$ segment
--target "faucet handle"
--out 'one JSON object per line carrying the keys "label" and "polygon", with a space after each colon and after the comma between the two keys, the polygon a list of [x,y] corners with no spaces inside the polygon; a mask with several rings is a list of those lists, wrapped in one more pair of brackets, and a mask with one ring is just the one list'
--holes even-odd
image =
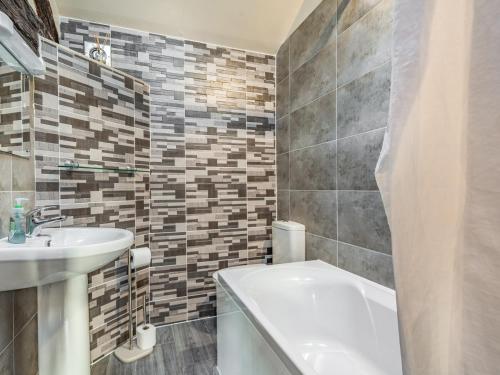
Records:
{"label": "faucet handle", "polygon": [[31,210],[29,210],[25,215],[26,217],[35,216],[39,216],[37,215],[41,214],[42,208],[36,208]]}
{"label": "faucet handle", "polygon": [[44,206],[33,209],[27,212],[25,215],[27,217],[34,216],[32,217],[39,216],[40,216],[43,211],[52,209],[56,209],[59,207],[56,205],[46,205],[48,206]]}

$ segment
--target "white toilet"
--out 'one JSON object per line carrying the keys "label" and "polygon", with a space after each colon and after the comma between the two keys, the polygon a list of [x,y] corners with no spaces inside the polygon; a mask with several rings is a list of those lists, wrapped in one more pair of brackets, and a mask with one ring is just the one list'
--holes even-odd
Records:
{"label": "white toilet", "polygon": [[272,225],[272,235],[273,257],[273,264],[277,264],[295,262],[305,261],[305,226],[299,223],[288,221],[275,221]]}

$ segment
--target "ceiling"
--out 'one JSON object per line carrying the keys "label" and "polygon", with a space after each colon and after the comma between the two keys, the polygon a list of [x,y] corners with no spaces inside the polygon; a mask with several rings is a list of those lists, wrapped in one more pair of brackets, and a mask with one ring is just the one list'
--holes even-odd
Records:
{"label": "ceiling", "polygon": [[84,0],[55,0],[60,15],[99,22],[193,40],[248,50],[274,54],[285,39],[312,11],[322,0]]}

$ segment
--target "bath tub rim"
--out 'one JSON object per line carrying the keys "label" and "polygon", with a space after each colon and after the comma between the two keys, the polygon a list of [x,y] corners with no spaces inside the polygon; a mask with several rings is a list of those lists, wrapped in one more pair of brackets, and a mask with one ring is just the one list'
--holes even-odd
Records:
{"label": "bath tub rim", "polygon": [[[246,317],[264,338],[274,352],[292,375],[301,375],[308,374],[311,370],[310,366],[303,361],[298,361],[293,357],[297,356],[287,339],[276,329],[272,323],[256,305],[251,303],[252,297],[244,298],[245,292],[241,290],[237,282],[241,281],[256,271],[262,271],[269,267],[278,268],[308,268],[312,269],[317,268],[325,270],[331,270],[350,278],[357,284],[365,285],[377,289],[384,294],[391,295],[390,307],[397,313],[395,297],[395,291],[391,289],[364,278],[360,276],[320,260],[309,261],[271,265],[259,264],[234,267],[224,269],[217,271],[212,275],[215,280],[233,300]],[[236,285],[231,286],[224,276],[227,273],[231,274],[240,271],[244,271],[245,275],[236,280]],[[387,304],[387,299],[384,304]]]}

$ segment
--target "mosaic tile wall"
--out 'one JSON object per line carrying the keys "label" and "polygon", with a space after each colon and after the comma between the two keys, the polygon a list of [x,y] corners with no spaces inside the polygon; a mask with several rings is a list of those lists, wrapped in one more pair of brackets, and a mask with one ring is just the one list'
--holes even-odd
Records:
{"label": "mosaic tile wall", "polygon": [[[58,165],[70,160],[85,165],[108,167],[133,167],[149,169],[150,141],[149,118],[149,87],[142,82],[122,73],[90,61],[79,54],[45,40],[42,44],[41,55],[46,64],[46,75],[35,77],[34,88],[35,113],[34,119],[36,206],[52,205],[56,207],[48,214],[62,214],[68,217],[62,225],[75,226],[95,226],[123,228],[135,232],[135,246],[149,245],[149,173],[141,173],[134,175],[111,172],[77,171],[70,172],[59,170]],[[89,275],[89,299],[91,355],[94,361],[127,339],[128,284],[127,279],[127,258],[125,254],[122,258]],[[149,268],[139,270],[137,277],[138,289],[137,299],[142,302],[142,296],[149,293]]]}
{"label": "mosaic tile wall", "polygon": [[61,43],[77,51],[83,51],[84,41],[90,40],[97,33],[102,39],[111,34],[111,65],[148,83],[151,88],[151,168],[150,244],[153,254],[150,283],[151,295],[151,321],[158,325],[215,315],[215,289],[211,276],[217,269],[250,263],[270,262],[271,256],[271,224],[276,215],[275,134],[275,60],[273,56],[228,48],[62,17],[61,22]]}
{"label": "mosaic tile wall", "polygon": [[[0,375],[38,375],[37,329],[38,325],[37,306],[37,288],[29,288],[20,290],[0,292]],[[0,151],[0,238],[8,236],[10,214],[16,198],[26,198],[25,207],[28,211],[33,208],[35,192],[34,163],[31,158],[20,157],[12,154]],[[2,108],[5,108],[7,103],[18,103],[19,91],[17,89],[10,91],[13,95],[9,98],[3,90],[1,101]],[[9,74],[7,69],[2,69],[2,73]],[[11,70],[12,76],[17,74]],[[16,77],[15,81],[19,82]]]}
{"label": "mosaic tile wall", "polygon": [[30,95],[29,88],[29,78],[25,75],[13,69],[0,59],[0,151],[12,153],[22,156],[26,156],[26,152],[29,148],[30,121],[29,102]]}

